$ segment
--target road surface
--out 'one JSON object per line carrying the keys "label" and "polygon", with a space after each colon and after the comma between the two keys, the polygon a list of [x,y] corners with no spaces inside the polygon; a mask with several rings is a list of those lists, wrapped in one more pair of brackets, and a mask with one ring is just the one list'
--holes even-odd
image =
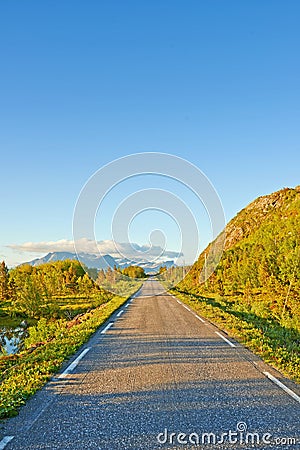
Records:
{"label": "road surface", "polygon": [[161,292],[161,287],[158,282],[148,280],[139,294],[114,314],[111,318],[73,358],[73,364],[52,380],[23,407],[18,417],[8,420],[2,431],[0,449],[53,449],[57,450],[78,449],[116,450],[120,449],[153,450],[162,448],[175,449],[300,449],[299,423],[300,409],[299,387],[282,378],[285,386],[294,392],[286,392],[267,376],[275,375],[277,380],[281,376],[255,356],[204,319],[199,317],[170,295]]}

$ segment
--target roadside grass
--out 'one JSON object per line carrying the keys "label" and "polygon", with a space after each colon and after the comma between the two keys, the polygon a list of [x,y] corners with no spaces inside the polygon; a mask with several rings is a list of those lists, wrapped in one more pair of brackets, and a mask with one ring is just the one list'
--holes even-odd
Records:
{"label": "roadside grass", "polygon": [[[0,419],[10,417],[18,414],[18,409],[60,369],[64,361],[76,352],[109,317],[116,310],[137,290],[139,286],[135,286],[134,291],[125,297],[115,296],[110,300],[91,309],[92,303],[84,302],[85,309],[89,305],[88,310],[79,316],[69,320],[62,318],[48,320],[43,318],[28,329],[29,336],[24,343],[24,350],[17,354],[0,357]],[[84,305],[77,303],[72,299],[71,303],[74,307],[72,311],[78,313]],[[62,305],[63,309],[70,306],[70,302]]]}
{"label": "roadside grass", "polygon": [[0,306],[0,330],[3,328],[9,329],[12,328],[16,328],[25,317],[21,316],[17,317],[15,315],[11,315],[10,312],[10,306],[9,301],[1,301]]}
{"label": "roadside grass", "polygon": [[[83,296],[84,295],[54,297],[50,300],[46,300],[43,308],[45,317],[64,318],[70,319],[89,310],[97,307],[109,301],[114,296],[108,293],[106,294],[95,294]],[[25,313],[11,313],[11,304],[7,301],[0,304],[0,329],[13,329],[20,325],[20,322],[25,319],[30,326],[37,322],[37,319],[28,317]]]}
{"label": "roadside grass", "polygon": [[249,305],[246,305],[234,297],[226,298],[216,295],[209,298],[202,296],[182,291],[175,288],[170,292],[177,297],[194,310],[222,329],[230,336],[236,339],[268,363],[288,377],[299,383],[300,381],[300,333],[298,329],[290,324],[288,322],[284,325],[274,318],[265,314],[265,309],[261,308],[261,313],[259,306],[249,309]]}

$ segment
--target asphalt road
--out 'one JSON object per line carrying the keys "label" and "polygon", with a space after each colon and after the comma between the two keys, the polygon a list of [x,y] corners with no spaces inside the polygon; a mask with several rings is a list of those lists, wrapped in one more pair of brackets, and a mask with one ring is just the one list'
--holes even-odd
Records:
{"label": "asphalt road", "polygon": [[[267,377],[264,371],[274,375],[296,394],[300,394],[299,387],[286,380],[247,350],[205,320],[198,317],[170,295],[162,293],[158,281],[147,281],[138,296],[114,314],[111,318],[74,357],[75,363],[64,374],[53,379],[22,408],[18,417],[8,420],[2,430],[0,449],[70,449],[120,449],[153,450],[161,448],[177,449],[300,449],[299,421],[300,403]],[[12,440],[5,446],[11,436]]]}

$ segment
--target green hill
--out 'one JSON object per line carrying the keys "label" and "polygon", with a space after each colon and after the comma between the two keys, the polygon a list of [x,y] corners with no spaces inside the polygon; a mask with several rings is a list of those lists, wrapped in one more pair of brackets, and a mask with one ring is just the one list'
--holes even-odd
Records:
{"label": "green hill", "polygon": [[[215,272],[210,278],[205,286],[197,281],[204,264],[204,254],[208,252],[207,248],[190,272],[184,284],[193,288],[198,288],[198,292],[204,289],[224,295],[241,294],[248,295],[250,290],[255,296],[260,293],[269,294],[276,294],[274,301],[278,307],[277,312],[284,306],[285,312],[298,312],[300,292],[300,187],[293,189],[284,189],[270,195],[258,198],[239,213],[229,223],[226,228],[226,236],[224,252]],[[297,302],[289,301],[293,299]]]}
{"label": "green hill", "polygon": [[[215,271],[205,283],[201,282],[201,275],[210,246],[203,252],[186,277],[176,288],[177,293],[185,294],[185,298],[198,310],[223,326],[231,335],[239,338],[277,367],[299,380],[300,346],[300,185],[294,189],[286,188],[272,194],[258,198],[237,214],[226,226],[226,237],[223,254]],[[253,333],[249,332],[249,326]]]}

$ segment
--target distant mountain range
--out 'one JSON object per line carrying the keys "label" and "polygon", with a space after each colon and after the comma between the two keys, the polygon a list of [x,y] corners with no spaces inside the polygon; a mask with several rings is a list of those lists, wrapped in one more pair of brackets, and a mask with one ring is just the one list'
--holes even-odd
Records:
{"label": "distant mountain range", "polygon": [[93,254],[85,253],[80,253],[78,258],[77,253],[65,252],[51,252],[43,257],[35,259],[24,264],[29,264],[33,266],[38,266],[42,264],[49,263],[57,261],[62,261],[68,259],[74,260],[78,260],[89,268],[106,269],[109,267],[113,268],[115,264],[118,267],[123,268],[127,267],[131,265],[138,265],[144,268],[145,272],[148,272],[156,270],[163,265],[164,266],[170,267],[174,265],[174,261],[172,260],[161,261],[158,263],[144,260],[136,261],[132,261],[128,259],[115,258],[109,255],[99,256]]}

